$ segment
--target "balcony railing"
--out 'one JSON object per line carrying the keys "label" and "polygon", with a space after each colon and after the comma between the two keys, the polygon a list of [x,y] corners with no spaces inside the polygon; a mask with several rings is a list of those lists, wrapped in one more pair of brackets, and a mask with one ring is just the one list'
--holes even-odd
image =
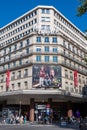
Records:
{"label": "balcony railing", "polygon": [[37,54],[35,55],[40,54],[41,54],[45,55],[43,54],[47,55],[45,54],[50,55],[59,55],[57,54],[62,55],[67,58],[75,62],[80,64],[81,65],[85,67],[87,67],[87,65],[84,63],[79,61],[71,55],[70,55],[66,53],[63,52],[65,51],[57,51],[55,52],[51,51],[47,52],[43,51],[38,52],[35,50],[29,50],[29,52],[27,53],[24,52],[24,53],[14,56],[9,59],[5,59],[5,62],[4,60],[0,62],[0,65],[4,64],[8,62],[14,61],[20,58],[22,58],[30,55]]}
{"label": "balcony railing", "polygon": [[73,70],[77,70],[77,71],[86,75],[87,75],[87,70],[83,70],[76,66],[71,64],[68,62],[66,62],[62,61],[61,63],[62,65],[67,67]]}
{"label": "balcony railing", "polygon": [[64,66],[70,68],[68,69],[77,70],[79,72],[84,74],[87,75],[87,70],[83,70],[78,67],[74,65],[69,63],[70,62],[66,62],[59,60],[55,62],[52,61],[54,60],[51,60],[47,61],[47,62],[43,60],[39,61],[33,60],[29,60],[25,62],[20,63],[22,64],[21,65],[19,64],[15,64],[15,67],[14,65],[10,65],[10,68],[6,67],[5,69],[5,67],[1,69],[0,68],[0,73],[1,73],[9,69],[12,70],[19,69],[17,68],[22,68],[29,65],[34,64],[54,64],[55,65],[60,64]]}
{"label": "balcony railing", "polygon": [[[9,69],[11,70],[15,70],[15,69],[24,67],[32,64],[34,62],[30,60],[26,62],[22,62],[21,66],[20,64],[16,64],[15,66],[13,65],[11,65]],[[8,70],[8,67],[0,69],[0,73],[4,72]]]}
{"label": "balcony railing", "polygon": [[61,54],[69,59],[70,59],[76,62],[77,63],[78,63],[83,66],[86,67],[87,67],[87,65],[85,63],[81,62],[75,58],[71,55],[67,54],[69,53],[64,53],[62,50]]}

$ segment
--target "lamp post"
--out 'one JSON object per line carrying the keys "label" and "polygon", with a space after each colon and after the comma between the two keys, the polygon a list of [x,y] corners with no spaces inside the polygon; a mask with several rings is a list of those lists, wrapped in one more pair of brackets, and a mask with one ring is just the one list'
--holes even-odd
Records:
{"label": "lamp post", "polygon": [[21,115],[21,102],[20,100],[20,104],[19,113],[19,118]]}

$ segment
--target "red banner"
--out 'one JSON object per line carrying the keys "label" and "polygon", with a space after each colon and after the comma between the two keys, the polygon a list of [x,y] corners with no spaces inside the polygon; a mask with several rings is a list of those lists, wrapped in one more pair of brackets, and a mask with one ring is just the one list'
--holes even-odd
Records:
{"label": "red banner", "polygon": [[8,88],[10,84],[10,73],[9,69],[6,73],[6,87]]}
{"label": "red banner", "polygon": [[78,85],[78,72],[76,71],[74,71],[74,86],[77,87]]}

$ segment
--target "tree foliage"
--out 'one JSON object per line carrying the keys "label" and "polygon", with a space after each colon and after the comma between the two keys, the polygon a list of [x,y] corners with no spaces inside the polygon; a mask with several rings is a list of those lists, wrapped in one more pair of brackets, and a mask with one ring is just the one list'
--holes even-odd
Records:
{"label": "tree foliage", "polygon": [[77,11],[78,12],[77,16],[81,16],[87,12],[87,0],[79,0],[80,4],[80,6],[78,6]]}

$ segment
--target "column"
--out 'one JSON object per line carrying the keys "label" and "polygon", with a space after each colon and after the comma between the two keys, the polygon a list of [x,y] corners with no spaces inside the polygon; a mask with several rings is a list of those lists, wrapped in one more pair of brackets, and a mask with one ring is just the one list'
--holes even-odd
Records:
{"label": "column", "polygon": [[52,98],[48,98],[47,111],[48,111],[49,119],[50,120],[47,122],[52,124],[53,120],[52,122],[53,118],[53,114],[52,105]]}
{"label": "column", "polygon": [[52,105],[52,98],[48,98],[48,104],[50,104],[50,109]]}
{"label": "column", "polygon": [[30,101],[30,121],[33,122],[34,120],[34,98],[31,98]]}

